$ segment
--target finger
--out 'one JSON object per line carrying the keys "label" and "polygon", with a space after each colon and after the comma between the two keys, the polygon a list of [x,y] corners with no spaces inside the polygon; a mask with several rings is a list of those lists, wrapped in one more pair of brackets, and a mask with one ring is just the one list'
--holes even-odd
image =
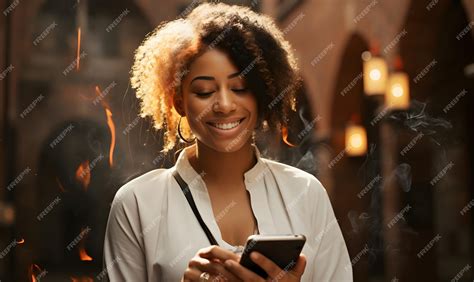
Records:
{"label": "finger", "polygon": [[239,280],[236,276],[227,270],[221,263],[217,262],[212,262],[204,258],[195,257],[190,261],[189,266],[190,268],[197,269],[201,272],[208,272],[212,276],[216,276],[210,281],[224,281],[222,280],[232,281]]}
{"label": "finger", "polygon": [[193,268],[199,270],[200,272],[217,273],[216,263],[210,261],[204,258],[198,257],[194,257],[189,263],[189,268]]}
{"label": "finger", "polygon": [[188,267],[185,271],[185,272],[183,276],[183,280],[184,282],[199,281],[199,276],[200,276],[202,272],[195,268],[190,268]]}
{"label": "finger", "polygon": [[253,281],[264,282],[265,280],[260,276],[254,272],[241,265],[237,262],[233,260],[226,260],[224,264],[226,269],[230,271],[233,274],[240,279],[244,281]]}
{"label": "finger", "polygon": [[[195,268],[188,268],[185,272],[183,279],[184,282],[200,281],[201,277],[200,276],[202,275],[203,271],[201,271]],[[226,281],[222,276],[218,275],[212,275],[210,272],[209,274],[209,281],[215,282]]]}
{"label": "finger", "polygon": [[199,256],[210,260],[214,259],[218,259],[222,261],[224,261],[230,259],[237,261],[239,261],[241,257],[231,251],[218,246],[211,246],[200,250],[202,251],[198,252]]}
{"label": "finger", "polygon": [[306,256],[304,254],[300,254],[300,255],[294,267],[290,272],[295,275],[295,276],[300,277],[303,275],[307,262]]}
{"label": "finger", "polygon": [[277,265],[272,261],[263,255],[255,251],[253,251],[250,255],[251,259],[258,265],[272,278],[279,277],[277,276],[285,275],[288,269],[292,268],[295,264],[295,262],[289,263],[291,264],[286,267],[285,266],[285,270],[283,270]]}

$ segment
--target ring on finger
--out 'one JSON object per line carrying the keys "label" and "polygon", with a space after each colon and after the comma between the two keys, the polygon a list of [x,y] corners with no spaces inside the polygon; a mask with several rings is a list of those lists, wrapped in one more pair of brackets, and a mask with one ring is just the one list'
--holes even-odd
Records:
{"label": "ring on finger", "polygon": [[203,282],[206,281],[210,281],[210,274],[207,272],[202,272],[200,276],[199,277],[199,281]]}

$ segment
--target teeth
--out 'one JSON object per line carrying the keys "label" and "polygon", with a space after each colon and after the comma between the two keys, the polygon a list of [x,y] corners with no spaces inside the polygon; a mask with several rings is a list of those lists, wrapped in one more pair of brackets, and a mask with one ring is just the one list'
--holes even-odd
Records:
{"label": "teeth", "polygon": [[240,121],[236,121],[238,122],[230,123],[220,124],[216,123],[212,123],[212,125],[220,129],[227,130],[237,127],[240,123]]}

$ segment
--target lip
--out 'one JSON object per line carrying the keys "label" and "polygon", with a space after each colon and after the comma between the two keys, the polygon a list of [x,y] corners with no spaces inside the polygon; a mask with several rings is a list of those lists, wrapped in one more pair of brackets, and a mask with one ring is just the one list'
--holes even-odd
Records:
{"label": "lip", "polygon": [[[244,118],[220,120],[207,121],[206,124],[211,131],[212,132],[220,137],[226,137],[224,138],[233,137],[239,133],[244,125],[246,119],[247,120],[246,116]],[[237,122],[235,121],[240,121],[239,125],[234,128],[226,130],[217,128],[210,124],[211,123],[228,123]]]}
{"label": "lip", "polygon": [[245,117],[239,117],[237,118],[220,119],[210,120],[209,120],[205,123],[231,123],[239,121],[245,119]]}

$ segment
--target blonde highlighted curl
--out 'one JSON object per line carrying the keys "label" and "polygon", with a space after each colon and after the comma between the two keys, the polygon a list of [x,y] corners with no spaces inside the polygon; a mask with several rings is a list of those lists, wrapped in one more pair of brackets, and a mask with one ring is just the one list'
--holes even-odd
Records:
{"label": "blonde highlighted curl", "polygon": [[[270,17],[255,13],[247,7],[226,5],[221,3],[205,3],[198,6],[188,15],[183,18],[160,24],[153,32],[149,34],[135,52],[134,63],[131,72],[131,85],[135,90],[141,106],[141,117],[152,117],[155,128],[164,130],[164,152],[174,148],[178,138],[177,127],[180,116],[173,106],[173,95],[181,95],[181,83],[193,61],[207,50],[216,48],[227,53],[234,64],[241,70],[241,74],[246,80],[249,88],[256,95],[259,112],[259,124],[266,120],[270,127],[276,129],[287,126],[289,111],[295,111],[296,94],[301,84],[297,64],[289,43],[283,38],[283,34]],[[187,136],[192,135],[188,124],[182,124],[182,133]]]}

